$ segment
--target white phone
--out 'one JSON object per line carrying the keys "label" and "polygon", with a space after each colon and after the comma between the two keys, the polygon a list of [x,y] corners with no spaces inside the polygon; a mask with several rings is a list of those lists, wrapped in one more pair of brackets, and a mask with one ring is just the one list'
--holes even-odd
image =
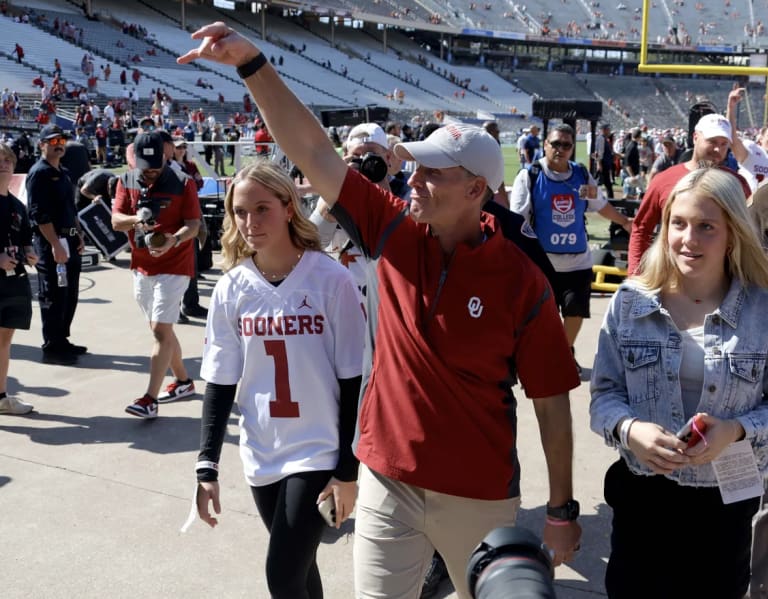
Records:
{"label": "white phone", "polygon": [[336,514],[335,503],[333,494],[329,494],[317,507],[320,514],[327,524],[332,527],[336,527],[336,520],[335,518]]}

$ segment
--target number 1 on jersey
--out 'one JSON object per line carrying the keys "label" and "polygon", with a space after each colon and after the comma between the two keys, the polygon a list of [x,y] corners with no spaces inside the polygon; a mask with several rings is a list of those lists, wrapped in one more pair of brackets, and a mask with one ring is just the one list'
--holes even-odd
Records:
{"label": "number 1 on jersey", "polygon": [[287,355],[286,351],[285,342],[281,340],[266,340],[264,343],[266,354],[273,357],[275,365],[275,399],[270,402],[270,416],[274,418],[295,418],[299,417],[299,403],[291,401]]}

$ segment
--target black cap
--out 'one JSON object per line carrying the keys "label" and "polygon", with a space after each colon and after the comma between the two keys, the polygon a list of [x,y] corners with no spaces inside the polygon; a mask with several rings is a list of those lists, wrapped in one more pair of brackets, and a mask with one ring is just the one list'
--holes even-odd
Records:
{"label": "black cap", "polygon": [[139,126],[141,127],[144,123],[148,123],[148,124],[153,126],[156,124],[151,116],[143,116],[139,121]]}
{"label": "black cap", "polygon": [[141,170],[162,168],[165,162],[163,145],[164,143],[162,137],[156,132],[150,133],[141,133],[137,135],[134,141],[135,157],[136,167]]}
{"label": "black cap", "polygon": [[673,136],[667,135],[662,140],[662,144],[670,143],[676,145],[676,141]]}
{"label": "black cap", "polygon": [[62,128],[56,125],[51,124],[44,126],[40,132],[40,139],[41,141],[53,139],[59,137],[67,137],[67,136]]}
{"label": "black cap", "polygon": [[155,131],[161,138],[163,142],[172,143],[173,143],[173,139],[169,132],[166,130],[161,128]]}

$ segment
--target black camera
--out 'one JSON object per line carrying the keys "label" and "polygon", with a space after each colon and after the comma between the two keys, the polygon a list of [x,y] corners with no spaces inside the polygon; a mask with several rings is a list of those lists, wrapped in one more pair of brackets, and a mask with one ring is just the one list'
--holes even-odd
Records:
{"label": "black camera", "polygon": [[[147,188],[142,188],[140,194],[140,198],[137,204],[137,209],[136,213],[140,223],[152,226],[156,225],[156,217],[160,207],[159,202],[149,197]],[[161,233],[153,231],[142,232],[137,230],[135,236],[135,243],[137,248],[160,247],[165,244],[165,236]]]}
{"label": "black camera", "polygon": [[372,152],[368,152],[361,157],[354,157],[350,159],[349,166],[362,174],[373,183],[378,183],[386,178],[388,171],[388,166],[386,162],[383,158]]}
{"label": "black camera", "polygon": [[554,569],[548,551],[536,535],[523,527],[503,527],[492,530],[476,548],[470,557],[467,569],[467,580],[471,596],[475,599],[556,599],[553,581]]}
{"label": "black camera", "polygon": [[[5,252],[8,256],[10,258],[20,264],[26,263],[26,255],[22,252],[18,246],[9,246],[5,248]],[[16,268],[12,268],[5,271],[5,276],[14,276],[16,273]]]}

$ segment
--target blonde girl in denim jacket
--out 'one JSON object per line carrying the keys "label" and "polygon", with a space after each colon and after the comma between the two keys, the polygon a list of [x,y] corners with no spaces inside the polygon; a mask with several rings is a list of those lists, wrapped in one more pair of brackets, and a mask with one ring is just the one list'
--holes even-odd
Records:
{"label": "blonde girl in denim jacket", "polygon": [[[601,329],[591,382],[591,428],[620,451],[621,458],[609,468],[605,478],[605,500],[613,510],[610,557],[606,573],[606,589],[610,599],[692,596],[741,599],[748,588],[750,571],[751,520],[759,505],[759,498],[724,505],[711,464],[731,443],[745,438],[750,443],[763,479],[768,473],[768,375],[768,264],[747,211],[741,184],[729,170],[704,168],[690,172],[677,184],[665,204],[660,233],[642,260],[640,274],[624,283],[612,299]],[[690,447],[674,434],[696,413],[706,428],[705,439]]]}

